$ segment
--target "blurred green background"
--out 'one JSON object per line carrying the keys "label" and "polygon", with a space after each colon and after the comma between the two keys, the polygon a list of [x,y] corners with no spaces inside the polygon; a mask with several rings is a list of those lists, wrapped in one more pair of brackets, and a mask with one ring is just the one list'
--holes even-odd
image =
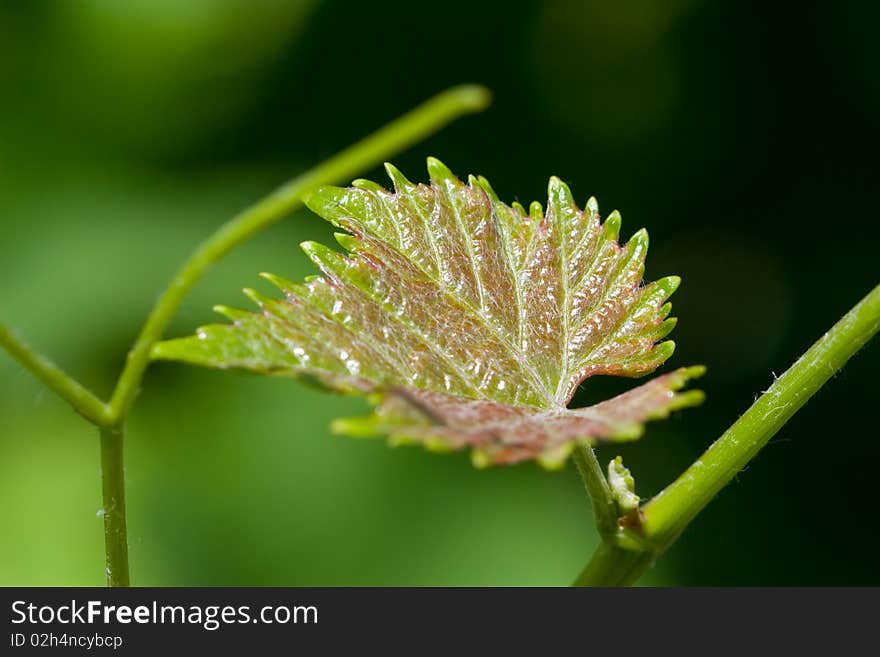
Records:
{"label": "blurred green background", "polygon": [[[599,450],[603,462],[622,452],[644,497],[656,493],[718,436],[789,363],[878,281],[878,137],[880,133],[880,8],[872,2],[767,3],[687,0],[446,2],[159,0],[1,1],[0,6],[0,318],[105,397],[145,314],[176,266],[200,238],[264,192],[447,86],[471,80],[492,87],[496,104],[485,114],[466,118],[394,160],[412,179],[425,180],[424,156],[437,155],[459,174],[484,173],[505,200],[543,198],[548,176],[561,175],[582,202],[596,194],[603,212],[622,210],[625,237],[645,225],[653,237],[647,276],[681,274],[685,282],[674,298],[678,350],[667,367],[704,362],[707,404],[652,426],[639,444]],[[139,585],[565,585],[574,577],[596,544],[588,505],[573,467],[551,474],[531,465],[477,472],[464,455],[443,456],[328,435],[330,419],[362,410],[361,402],[323,395],[294,382],[160,364],[151,368],[129,427],[127,471],[132,580]],[[874,556],[880,533],[873,519],[880,446],[875,416],[880,344],[867,348],[789,423],[642,581],[654,584],[880,584]],[[0,585],[100,585],[104,582],[98,442],[94,431],[3,354],[0,363]],[[305,239],[330,240],[330,227],[301,211],[251,241],[215,268],[188,299],[168,334],[181,335],[212,319],[212,304],[247,305],[239,291],[265,269],[296,280],[312,271],[296,244]],[[631,383],[596,379],[584,386],[579,403],[601,398]]]}

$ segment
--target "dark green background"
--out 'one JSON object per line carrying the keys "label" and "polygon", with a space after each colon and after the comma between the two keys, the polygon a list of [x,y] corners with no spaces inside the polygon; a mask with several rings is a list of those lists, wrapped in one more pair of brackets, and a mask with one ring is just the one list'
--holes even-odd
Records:
{"label": "dark green background", "polygon": [[[604,214],[620,208],[626,237],[643,225],[651,232],[648,278],[677,273],[685,280],[674,298],[678,350],[667,367],[705,363],[706,405],[650,427],[642,443],[599,451],[603,461],[622,452],[646,497],[673,479],[836,319],[878,282],[878,133],[880,129],[880,16],[874,2],[785,3],[634,0],[610,2],[261,2],[148,0],[57,2],[0,1],[0,317],[104,396],[146,312],[178,263],[203,235],[268,190],[448,85],[474,81],[492,87],[496,101],[488,113],[464,119],[394,160],[414,180],[425,180],[424,157],[435,154],[461,175],[481,172],[507,200],[543,198],[547,177],[559,174],[582,202],[596,194]],[[132,579],[138,585],[567,584],[596,544],[588,505],[572,467],[550,474],[531,464],[477,472],[463,455],[443,456],[328,435],[330,419],[362,410],[360,401],[323,395],[290,381],[159,364],[150,370],[130,424],[127,469]],[[872,345],[817,395],[695,522],[644,581],[657,584],[878,584],[875,474],[880,458],[876,420],[878,345]],[[102,584],[103,576],[98,445],[94,431],[3,354],[0,367],[0,584]],[[178,336],[211,319],[213,303],[247,304],[238,291],[265,269],[293,279],[312,272],[297,244],[304,239],[330,240],[330,228],[308,212],[299,212],[229,256],[196,288],[169,331]],[[585,385],[578,401],[602,398],[622,384],[596,380]]]}

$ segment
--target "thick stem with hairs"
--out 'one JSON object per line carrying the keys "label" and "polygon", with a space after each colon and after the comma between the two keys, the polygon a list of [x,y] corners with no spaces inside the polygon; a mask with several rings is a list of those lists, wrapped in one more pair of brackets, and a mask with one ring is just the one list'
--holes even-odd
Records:
{"label": "thick stem with hairs", "polygon": [[637,526],[619,530],[610,541],[604,540],[575,583],[576,586],[608,585],[627,585],[635,582],[658,556],[668,548],[694,518],[748,463],[788,420],[880,330],[880,284],[870,292],[798,359],[719,439],[677,479],[641,509]]}

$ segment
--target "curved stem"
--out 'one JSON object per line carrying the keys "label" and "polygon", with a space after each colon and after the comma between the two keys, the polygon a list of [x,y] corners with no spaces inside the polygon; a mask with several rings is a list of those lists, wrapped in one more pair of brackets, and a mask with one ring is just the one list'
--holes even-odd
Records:
{"label": "curved stem", "polygon": [[263,228],[276,222],[300,206],[305,194],[317,186],[347,180],[362,170],[371,167],[401,150],[433,133],[461,115],[483,110],[490,101],[489,92],[481,86],[465,85],[445,91],[304,174],[290,181],[262,200],[238,214],[200,245],[180,268],[153,308],[129,354],[109,404],[111,417],[116,421],[125,417],[137,392],[145,371],[149,364],[151,347],[160,339],[184,297],[209,267],[238,245]]}
{"label": "curved stem", "polygon": [[33,374],[60,397],[71,405],[75,411],[94,424],[99,425],[107,420],[108,414],[107,406],[90,391],[65,372],[49,359],[33,350],[0,323],[0,345],[8,351],[22,366]]}
{"label": "curved stem", "polygon": [[153,308],[128,356],[109,403],[105,404],[92,393],[46,358],[30,349],[0,324],[0,345],[55,392],[73,406],[81,415],[100,428],[107,582],[109,586],[129,586],[129,576],[124,489],[123,426],[149,363],[152,346],[160,339],[185,296],[211,265],[258,231],[276,222],[301,205],[306,194],[316,186],[344,181],[432,134],[460,116],[485,109],[491,100],[488,90],[479,85],[463,85],[446,90],[389,124],[302,175],[288,182],[260,201],[235,216],[199,245],[180,268]]}
{"label": "curved stem", "polygon": [[107,585],[111,587],[129,587],[129,575],[124,476],[123,433],[122,427],[102,427],[100,431],[104,530],[105,534],[105,556]]}
{"label": "curved stem", "polygon": [[640,561],[633,561],[632,552],[618,547],[613,551],[603,543],[577,582],[603,582],[617,579],[620,584],[633,583],[648,567],[654,558],[668,548],[689,523],[711,500],[760,450],[785,423],[857,352],[880,330],[880,285],[878,285],[842,318],[799,359],[693,464],[675,481],[643,507],[640,528],[643,554],[651,556]]}

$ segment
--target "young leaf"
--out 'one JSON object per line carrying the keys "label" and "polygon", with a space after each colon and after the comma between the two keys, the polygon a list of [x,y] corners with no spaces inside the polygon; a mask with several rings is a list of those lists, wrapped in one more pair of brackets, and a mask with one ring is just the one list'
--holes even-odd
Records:
{"label": "young leaf", "polygon": [[299,285],[268,274],[262,275],[285,293],[285,299],[268,298],[252,290],[244,291],[262,310],[257,314],[218,306],[232,324],[202,327],[195,336],[158,343],[152,357],[221,368],[237,367],[259,372],[302,376],[336,391],[366,394],[376,408],[369,417],[335,421],[334,430],[354,435],[386,435],[395,443],[416,442],[438,451],[470,447],[477,466],[534,459],[549,467],[560,465],[577,442],[618,441],[638,438],[644,422],[703,400],[700,391],[678,392],[688,379],[701,375],[703,368],[682,368],[595,406],[571,410],[566,407],[581,381],[597,374],[637,377],[653,371],[673,353],[672,341],[660,342],[675,326],[667,300],[680,282],[672,276],[641,285],[648,238],[642,229],[623,247],[617,241],[621,220],[616,211],[601,223],[595,198],[579,210],[566,184],[551,177],[546,213],[536,201],[529,209],[503,204],[485,179],[471,177],[465,185],[436,159],[428,158],[431,185],[413,184],[391,165],[386,167],[394,186],[393,193],[370,181],[356,180],[351,188],[320,187],[306,202],[311,209],[344,231],[335,236],[348,255],[309,241],[301,246],[323,274]]}
{"label": "young leaf", "polygon": [[640,498],[635,492],[635,481],[629,469],[623,463],[622,456],[618,456],[609,462],[607,470],[608,472],[608,482],[615,500],[622,515],[631,513],[639,508]]}

